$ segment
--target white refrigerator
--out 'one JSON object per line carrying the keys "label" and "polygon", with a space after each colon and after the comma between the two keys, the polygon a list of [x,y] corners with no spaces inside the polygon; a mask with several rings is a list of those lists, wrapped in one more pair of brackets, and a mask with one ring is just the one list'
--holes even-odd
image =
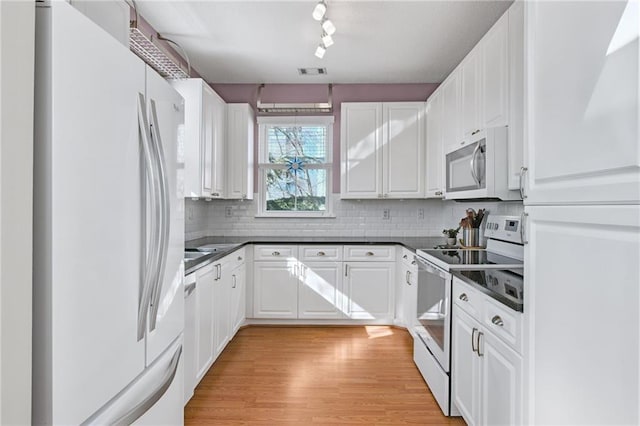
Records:
{"label": "white refrigerator", "polygon": [[640,424],[640,222],[639,41],[640,13],[637,0],[626,1],[533,1],[525,3],[526,81],[525,126],[526,130],[525,211],[525,326],[524,424]]}
{"label": "white refrigerator", "polygon": [[183,215],[181,139],[184,117],[183,99],[167,82],[111,36],[64,1],[38,4],[36,15],[35,147],[34,153],[33,424],[179,424],[183,423],[182,372],[184,213]]}

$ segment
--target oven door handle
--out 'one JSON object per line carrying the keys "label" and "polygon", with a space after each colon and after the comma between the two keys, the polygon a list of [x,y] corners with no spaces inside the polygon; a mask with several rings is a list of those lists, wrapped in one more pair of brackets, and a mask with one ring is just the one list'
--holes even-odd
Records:
{"label": "oven door handle", "polygon": [[444,279],[448,279],[449,275],[447,272],[441,270],[436,267],[433,266],[426,261],[421,258],[416,256],[416,259],[418,262],[419,269],[425,270],[426,272],[437,275]]}

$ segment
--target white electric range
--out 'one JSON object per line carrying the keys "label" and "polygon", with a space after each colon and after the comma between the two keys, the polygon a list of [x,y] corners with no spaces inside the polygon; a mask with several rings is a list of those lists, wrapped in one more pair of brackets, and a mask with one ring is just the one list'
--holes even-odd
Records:
{"label": "white electric range", "polygon": [[520,217],[489,215],[484,226],[484,237],[488,239],[486,248],[475,248],[442,247],[417,249],[415,258],[418,264],[418,278],[417,325],[414,329],[414,360],[430,388],[445,415],[460,415],[451,399],[450,365],[451,361],[451,323],[452,303],[451,299],[452,283],[451,271],[460,271],[466,274],[468,279],[474,279],[489,295],[502,302],[513,302],[513,306],[518,305],[518,300],[513,301],[514,297],[506,297],[502,282],[509,282],[512,288],[507,291],[515,294],[515,299],[520,298],[519,305],[521,310],[522,283],[524,250]]}

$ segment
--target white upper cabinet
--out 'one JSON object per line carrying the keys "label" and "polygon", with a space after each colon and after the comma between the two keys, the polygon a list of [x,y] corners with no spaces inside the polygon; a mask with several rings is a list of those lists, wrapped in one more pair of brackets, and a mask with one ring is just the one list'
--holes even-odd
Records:
{"label": "white upper cabinet", "polygon": [[527,122],[526,149],[527,167],[525,195],[525,204],[559,204],[640,203],[640,174],[639,111],[638,107],[639,85],[638,2],[616,2],[526,2],[525,7],[527,59],[526,104],[525,112]]}
{"label": "white upper cabinet", "polygon": [[[437,91],[438,95],[442,96],[442,115],[441,119],[443,147],[445,148],[442,155],[461,144],[462,138],[461,130],[460,97],[460,75],[459,70],[455,70],[445,81]],[[437,94],[435,92],[432,97]]]}
{"label": "white upper cabinet", "polygon": [[341,198],[378,198],[382,193],[382,103],[342,103],[341,110]]}
{"label": "white upper cabinet", "polygon": [[443,148],[443,115],[442,111],[443,107],[443,92],[439,92],[430,97],[427,103],[426,112],[426,174],[425,196],[429,198],[433,197],[442,198],[444,193],[443,186],[444,153]]}
{"label": "white upper cabinet", "polygon": [[227,164],[225,155],[226,151],[227,119],[227,106],[223,99],[211,90],[212,94],[213,118],[213,138],[212,142],[213,162],[213,167],[211,189],[211,194],[212,198],[225,198],[225,181],[226,177],[225,173]]}
{"label": "white upper cabinet", "polygon": [[341,122],[341,198],[423,198],[424,191],[424,102],[398,102],[396,103],[342,103]]}
{"label": "white upper cabinet", "polygon": [[227,132],[227,186],[226,197],[229,199],[253,199],[254,163],[253,155],[254,151],[254,116],[253,111],[250,105],[245,103],[239,104],[227,104],[228,125]]}
{"label": "white upper cabinet", "polygon": [[482,123],[481,81],[481,50],[476,46],[467,56],[463,61],[460,68],[461,84],[461,123],[463,140],[468,141],[471,136],[479,132],[483,126]]}
{"label": "white upper cabinet", "polygon": [[184,196],[188,198],[222,198],[224,194],[224,166],[225,162],[224,153],[224,147],[226,131],[226,104],[201,78],[180,80],[173,80],[172,84],[185,100],[185,121],[183,145],[185,163],[184,178]]}
{"label": "white upper cabinet", "polygon": [[524,165],[523,153],[524,149],[524,2],[517,1],[508,9],[508,65],[509,69],[508,100],[509,109],[508,120],[508,189],[519,189],[521,169]]}
{"label": "white upper cabinet", "polygon": [[393,103],[383,103],[383,167],[382,171],[383,181],[383,196],[390,198],[424,198],[424,170],[425,156],[424,149],[425,141],[424,102],[395,102]]}
{"label": "white upper cabinet", "polygon": [[482,94],[481,107],[484,128],[506,126],[509,122],[508,111],[509,69],[508,65],[509,49],[508,37],[509,33],[509,14],[505,13],[496,23],[483,38],[481,49],[482,54],[481,67]]}

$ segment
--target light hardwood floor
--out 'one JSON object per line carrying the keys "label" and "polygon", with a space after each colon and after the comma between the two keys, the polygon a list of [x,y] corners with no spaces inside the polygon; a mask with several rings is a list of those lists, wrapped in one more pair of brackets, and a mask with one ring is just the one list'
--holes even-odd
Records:
{"label": "light hardwood floor", "polygon": [[412,360],[412,339],[406,330],[383,326],[354,327],[250,327],[242,329],[230,343],[198,386],[193,397],[185,409],[185,425],[325,425],[342,424],[392,425],[415,424],[434,425],[465,424],[460,418],[446,418],[441,412]]}

